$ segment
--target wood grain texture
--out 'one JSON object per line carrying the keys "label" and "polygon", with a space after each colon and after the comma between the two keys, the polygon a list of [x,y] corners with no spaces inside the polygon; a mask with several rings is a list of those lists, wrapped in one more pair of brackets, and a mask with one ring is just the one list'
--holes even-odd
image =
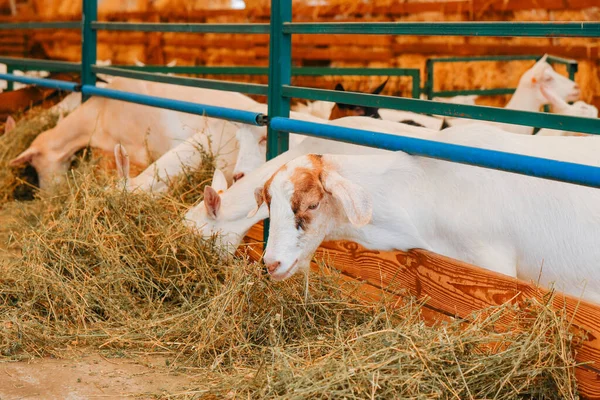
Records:
{"label": "wood grain texture", "polygon": [[[382,290],[393,295],[398,295],[394,299],[401,301],[401,293],[406,291],[420,298],[428,298],[422,317],[429,323],[451,316],[468,319],[472,312],[491,306],[503,304],[508,301],[518,302],[526,298],[541,298],[549,292],[533,284],[490,271],[430,252],[421,250],[386,252],[368,250],[355,243],[349,242],[327,242],[322,244],[315,256],[315,261],[323,261],[329,266],[342,272],[345,281],[352,279],[364,282],[365,300],[380,298],[372,291]],[[573,297],[557,293],[554,298],[554,307],[564,308],[572,319],[574,328],[586,332],[588,338],[577,351],[576,360],[587,365],[578,367],[576,373],[580,392],[586,399],[600,399],[600,306],[579,300]],[[246,238],[248,245],[248,255],[256,261],[262,257],[262,224],[257,224],[251,229]]]}

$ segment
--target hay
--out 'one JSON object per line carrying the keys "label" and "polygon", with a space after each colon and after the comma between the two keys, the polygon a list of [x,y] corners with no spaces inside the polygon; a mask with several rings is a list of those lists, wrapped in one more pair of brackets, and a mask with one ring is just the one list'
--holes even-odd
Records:
{"label": "hay", "polygon": [[52,112],[47,110],[35,109],[30,111],[21,119],[17,123],[14,129],[0,137],[0,210],[3,204],[16,198],[23,199],[31,199],[33,195],[31,187],[36,184],[37,177],[32,167],[28,167],[14,168],[9,166],[9,162],[23,151],[27,149],[33,140],[41,133],[54,127],[58,120],[58,114]]}
{"label": "hay", "polygon": [[[90,348],[123,354],[158,353],[169,356],[171,368],[190,369],[200,378],[196,389],[180,395],[193,399],[208,394],[219,397],[278,398],[575,398],[574,358],[565,310],[552,311],[547,305],[532,301],[519,310],[510,305],[485,310],[473,316],[469,322],[458,321],[429,328],[418,318],[422,305],[410,297],[402,307],[395,309],[386,303],[366,305],[354,300],[357,286],[344,282],[333,272],[311,277],[309,302],[305,303],[301,277],[278,284],[269,280],[259,265],[241,258],[219,259],[214,241],[203,241],[179,222],[195,189],[211,179],[210,167],[173,184],[173,196],[156,198],[110,189],[114,181],[96,168],[93,160],[70,172],[65,184],[29,203],[8,202],[0,214],[4,229],[10,231],[0,265],[0,354],[9,359],[48,355],[63,356],[68,348]],[[499,321],[513,321],[502,329]]]}

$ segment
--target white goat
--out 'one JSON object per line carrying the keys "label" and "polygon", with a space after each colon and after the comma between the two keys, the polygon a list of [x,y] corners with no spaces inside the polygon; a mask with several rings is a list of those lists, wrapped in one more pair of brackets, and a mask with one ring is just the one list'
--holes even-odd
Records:
{"label": "white goat", "polygon": [[494,271],[529,281],[539,279],[544,287],[555,281],[557,290],[600,304],[600,274],[597,270],[600,250],[600,190],[498,171],[408,155],[402,151],[385,155],[356,156],[340,155],[304,155],[290,162],[276,172],[255,194],[257,206],[270,211],[270,235],[264,257],[269,272],[275,280],[287,279],[298,271],[307,271],[313,254],[323,240],[348,240],[356,242],[369,249],[388,251],[394,250],[425,249]]}
{"label": "white goat", "polygon": [[322,119],[327,120],[329,119],[332,110],[335,104],[334,102],[318,101],[308,102],[305,104],[299,103],[291,107],[291,110],[302,113],[309,114]]}
{"label": "white goat", "polygon": [[[580,90],[578,85],[573,81],[557,73],[546,61],[548,55],[545,55],[521,76],[520,80],[515,92],[508,104],[504,107],[507,109],[538,112],[543,105],[548,104],[548,101],[541,91],[542,85],[550,89],[562,99],[566,101],[576,101],[580,95]],[[507,131],[520,134],[530,135],[534,132],[532,127],[503,123],[490,123],[488,124],[497,126]],[[471,123],[464,119],[453,119],[448,121],[452,127]]]}
{"label": "white goat", "polygon": [[[435,117],[410,112],[388,109],[378,109],[379,114],[383,120],[395,122],[409,121],[411,120],[429,129],[440,130],[443,124],[443,119]],[[317,101],[313,102],[310,102],[306,105],[300,103],[292,107],[293,110],[298,112],[310,114],[323,119],[328,120],[335,103],[322,101]]]}
{"label": "white goat", "polygon": [[[129,160],[127,153],[121,145],[116,145],[114,151],[119,173],[125,184],[127,191],[139,190],[157,193],[166,191],[169,180],[181,174],[185,168],[197,168],[202,158],[202,149],[208,150],[217,156],[217,168],[222,169],[230,182],[233,174],[233,181],[243,178],[243,173],[234,175],[234,167],[240,159],[245,163],[254,163],[247,157],[252,157],[253,145],[259,146],[260,138],[256,139],[253,135],[250,141],[245,139],[249,136],[239,133],[247,130],[263,132],[266,138],[266,127],[250,127],[249,125],[214,119],[210,120],[202,132],[199,132],[164,154],[139,175],[134,178],[129,177]],[[327,123],[326,121],[304,113],[291,112],[291,118],[314,122]],[[263,104],[256,104],[247,111],[267,113],[267,106]],[[214,143],[214,138],[227,138],[226,143]],[[238,152],[238,143],[239,139],[243,141],[242,147],[245,153]],[[305,138],[292,138],[292,145],[296,145],[297,141]],[[236,135],[238,141],[231,140]]]}
{"label": "white goat", "polygon": [[[582,101],[578,101],[571,105],[566,102],[552,90],[542,86],[541,90],[544,95],[552,106],[552,112],[558,114],[591,118],[598,118],[598,109],[592,105],[586,103]],[[589,136],[582,133],[569,132],[564,130],[558,130],[543,128],[537,134],[537,136]]]}
{"label": "white goat", "polygon": [[[31,162],[38,174],[41,188],[49,187],[54,177],[66,172],[73,154],[83,147],[90,146],[109,154],[113,153],[115,144],[122,143],[128,150],[132,163],[144,167],[148,165],[151,158],[157,158],[196,133],[204,131],[207,124],[207,118],[189,114],[97,97],[93,97],[58,123],[56,127],[40,134],[24,152],[10,162],[12,166]],[[172,85],[121,78],[115,78],[108,86],[113,89],[172,99],[184,99],[190,102],[242,109],[249,109],[259,104],[246,96],[236,93]],[[213,142],[226,143],[233,139],[233,132],[231,138],[213,138]]]}
{"label": "white goat", "polygon": [[[207,237],[217,234],[221,235],[221,242],[225,250],[234,251],[248,231],[253,225],[268,216],[264,207],[250,219],[245,217],[254,208],[254,188],[263,185],[272,174],[288,161],[301,155],[312,153],[355,154],[388,154],[388,151],[309,137],[295,147],[266,163],[227,189],[222,180],[212,187],[208,185],[205,189],[205,200],[190,210],[184,219],[201,234]],[[426,135],[411,134],[414,136],[438,141],[509,152],[558,160],[600,166],[600,141],[593,138],[541,137],[515,135],[485,124],[473,124],[468,127],[452,128]],[[380,128],[379,132],[392,133]],[[349,120],[361,117],[350,117]]]}
{"label": "white goat", "polygon": [[[262,127],[254,127],[246,125],[240,128],[236,135],[240,148],[238,159],[234,171],[234,180],[239,180],[248,173],[258,168],[266,162],[266,128]],[[381,120],[368,117],[346,117],[325,122],[331,125],[376,131],[382,131],[398,135],[412,135],[425,136],[436,133],[436,130],[429,129],[396,122]],[[289,144],[289,148],[292,149],[304,140],[306,136],[294,134],[290,134]]]}

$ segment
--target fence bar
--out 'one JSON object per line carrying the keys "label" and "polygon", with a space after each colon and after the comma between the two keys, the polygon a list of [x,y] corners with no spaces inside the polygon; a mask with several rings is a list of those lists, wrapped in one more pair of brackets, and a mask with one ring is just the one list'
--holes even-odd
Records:
{"label": "fence bar", "polygon": [[28,70],[41,70],[67,72],[81,72],[81,67],[80,63],[58,61],[27,58],[5,57],[0,57],[0,62],[5,64],[13,69]]}
{"label": "fence bar", "polygon": [[591,166],[491,150],[477,148],[422,139],[406,137],[350,128],[293,120],[286,118],[276,117],[269,122],[274,128],[321,138],[328,139],[394,151],[402,151],[412,155],[416,155],[464,164],[499,170],[585,186],[600,188],[600,168]]}
{"label": "fence bar", "polygon": [[371,23],[353,22],[340,23],[284,23],[283,32],[289,34],[384,34],[422,36],[476,36],[507,37],[600,37],[600,23],[594,22],[556,22],[552,23],[540,22],[406,22],[375,22]]}
{"label": "fence bar", "polygon": [[32,29],[81,29],[81,21],[66,21],[64,22],[26,22],[4,23],[0,23],[0,30]]}
{"label": "fence bar", "polygon": [[[118,68],[138,71],[183,74],[248,75],[268,75],[268,67],[242,66],[176,66],[170,67],[159,65],[147,65],[143,66],[123,65],[113,65],[112,68]],[[413,68],[371,68],[333,67],[292,67],[292,76],[325,76],[329,75],[336,76],[412,76],[419,73],[419,69]]]}
{"label": "fence bar", "polygon": [[[97,11],[98,7],[97,0],[83,0],[82,25],[82,41],[81,84],[85,86],[95,86],[96,82],[96,76],[92,69],[92,65],[96,64],[97,54],[97,35],[96,31],[92,29],[92,25],[97,19]],[[89,96],[82,92],[82,102],[87,100]]]}
{"label": "fence bar", "polygon": [[99,73],[142,80],[178,85],[236,92],[259,95],[268,95],[268,89],[267,85],[259,84],[231,82],[216,80],[181,77],[169,76],[170,75],[134,71],[120,68],[108,67],[101,67],[93,66],[92,69],[95,73]]}
{"label": "fence bar", "polygon": [[304,88],[286,85],[282,88],[284,96],[314,100],[321,100],[349,104],[387,108],[426,114],[440,115],[488,121],[500,122],[518,125],[531,126],[596,134],[600,134],[600,118],[586,118],[544,113],[512,110],[502,108],[445,103],[399,97],[379,96],[368,94]]}
{"label": "fence bar", "polygon": [[11,74],[0,74],[0,80],[5,80],[9,82],[17,82],[45,87],[55,89],[70,91],[75,91],[79,84],[77,83],[58,80],[41,78],[37,78],[22,76],[18,76]]}
{"label": "fence bar", "polygon": [[[14,81],[7,81],[7,86],[6,91],[13,91],[14,89]],[[14,71],[14,69],[11,65],[7,65],[7,74],[12,75]]]}
{"label": "fence bar", "polygon": [[488,95],[500,95],[513,94],[516,89],[514,88],[497,88],[495,89],[472,89],[441,91],[435,91],[431,92],[431,97],[449,97],[461,95],[479,95],[483,96]]}
{"label": "fence bar", "polygon": [[261,23],[221,23],[217,24],[199,23],[135,23],[113,22],[96,22],[92,24],[92,29],[96,30],[117,31],[157,32],[203,33],[229,33],[252,34],[269,34],[269,24]]}
{"label": "fence bar", "polygon": [[95,96],[118,100],[187,113],[234,121],[254,125],[264,125],[266,122],[266,118],[263,114],[240,110],[200,104],[177,100],[170,99],[127,92],[110,89],[100,88],[85,84],[82,88],[82,94],[89,96]]}
{"label": "fence bar", "polygon": [[[536,60],[540,59],[543,56],[530,54],[532,55],[496,55],[474,56],[441,57],[435,57],[429,58],[435,62],[467,62],[490,61],[513,61]],[[568,65],[569,64],[577,64],[577,60],[568,59],[549,55],[547,59],[550,62]]]}
{"label": "fence bar", "polygon": [[[282,87],[291,83],[291,35],[282,32],[283,24],[292,20],[292,0],[271,0],[271,12],[269,46],[269,84],[268,107],[269,118],[278,117],[289,117],[290,109],[290,99],[283,96]],[[269,124],[267,132],[267,143],[266,158],[269,160],[288,150],[289,144],[289,133],[275,129]],[[264,221],[264,241],[267,242],[269,231],[269,219]]]}

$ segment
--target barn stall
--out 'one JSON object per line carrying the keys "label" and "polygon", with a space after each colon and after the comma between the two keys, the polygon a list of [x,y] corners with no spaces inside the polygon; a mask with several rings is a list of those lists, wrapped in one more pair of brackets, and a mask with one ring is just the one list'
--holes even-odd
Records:
{"label": "barn stall", "polygon": [[[571,397],[578,391],[590,399],[598,396],[596,371],[592,363],[597,360],[597,307],[560,294],[549,293],[534,286],[423,251],[384,253],[365,250],[353,243],[326,243],[319,258],[342,274],[314,265],[324,274],[311,284],[312,304],[303,304],[300,281],[274,287],[246,257],[224,266],[199,239],[189,238],[180,226],[169,222],[185,203],[197,201],[200,186],[209,180],[210,171],[192,171],[183,182],[173,182],[172,197],[157,202],[135,197],[135,206],[123,193],[105,194],[106,177],[90,179],[92,172],[82,169],[72,175],[73,185],[25,206],[8,201],[3,207],[12,228],[3,233],[10,248],[4,266],[10,273],[4,281],[6,357],[58,354],[66,347],[155,352],[166,351],[182,367],[204,368],[205,379],[212,382],[182,396],[314,396],[319,397],[346,396],[405,397],[436,393],[440,397],[517,396],[521,395]],[[268,65],[268,35],[261,46],[261,35],[230,34],[231,42],[222,42],[222,34],[206,33],[195,34],[159,33],[99,32],[98,59],[104,40],[114,53],[106,57],[118,61],[116,42],[136,50],[118,63],[129,64],[143,54],[143,61],[161,64],[172,59],[191,65],[220,65],[203,57],[245,53],[234,48],[244,42],[247,58],[222,58],[221,64]],[[425,56],[411,65],[390,63],[403,40],[415,39],[416,46],[426,52],[424,37],[388,36],[386,63],[376,64],[378,53],[360,51],[359,39],[373,45],[381,36],[334,35],[337,46],[315,43],[329,35],[305,34],[306,59],[291,58],[300,66],[410,67],[425,71]],[[344,8],[342,3],[297,8],[294,21],[326,21],[341,15],[340,21],[369,17],[369,21],[416,20],[438,20],[463,21],[484,19],[487,11],[504,21],[511,6],[464,10],[461,1],[445,4],[449,15],[463,15],[463,20],[442,14],[435,17],[406,7],[432,7],[419,2],[396,7],[382,4]],[[264,22],[268,19],[268,6],[248,3],[245,11],[188,9],[185,16],[154,12],[155,22]],[[36,39],[47,56],[77,62],[82,56],[79,33],[44,32]],[[446,74],[438,69],[435,90],[506,88],[507,76],[500,74],[465,87],[460,64],[450,63]],[[12,157],[36,134],[48,127],[49,116],[43,115],[34,128],[10,136]],[[198,49],[202,37],[202,58],[185,61],[178,57],[166,57],[169,39],[181,41],[171,46],[183,54],[186,45]],[[149,21],[147,14],[154,11],[142,8],[105,16],[106,20]],[[302,77],[291,82],[295,85],[331,88],[337,78]],[[354,90],[374,87],[375,78],[354,78],[347,84]],[[490,387],[490,378],[477,387],[483,369],[503,378],[498,386]],[[389,94],[412,96],[412,87],[397,82]],[[75,6],[46,19],[77,19]],[[82,87],[84,95],[105,95],[116,99],[123,95]],[[484,363],[496,360],[498,354],[514,356],[505,360],[498,371]],[[467,38],[499,40],[489,47],[507,49],[508,40],[541,40],[497,38]],[[234,75],[233,79],[264,84],[265,78]],[[259,226],[247,236],[250,243],[262,240]],[[504,63],[495,61],[478,71],[502,70]],[[414,359],[417,367],[380,369],[391,363],[406,365]],[[451,345],[441,353],[422,353],[446,342]],[[260,245],[248,247],[251,259],[260,259]],[[147,55],[148,37],[154,37],[154,59]],[[589,84],[582,86],[589,102],[595,98]],[[261,371],[266,353],[277,360]],[[145,231],[140,233],[140,215],[155,215],[144,222]],[[533,43],[523,53],[544,53],[548,44],[533,52]],[[397,330],[401,319],[407,329],[418,329],[407,334]],[[373,354],[383,354],[379,364],[373,366]],[[156,263],[156,259],[171,257],[174,263]],[[584,82],[595,82],[598,77],[591,73]],[[248,49],[248,42],[256,37],[256,48]],[[556,51],[551,54],[566,56],[578,54]],[[350,360],[340,356],[347,352],[356,355]],[[74,56],[64,51],[70,41]],[[360,62],[347,64],[348,54]],[[594,56],[577,60],[582,66]],[[435,48],[448,46],[446,37]],[[572,40],[593,41],[560,37],[549,40]],[[398,340],[410,346],[400,351]],[[17,3],[24,12],[31,4]],[[303,50],[302,40],[292,44]],[[19,232],[26,220],[30,228]],[[450,115],[461,106],[445,110]],[[178,320],[171,328],[163,324]]]}

